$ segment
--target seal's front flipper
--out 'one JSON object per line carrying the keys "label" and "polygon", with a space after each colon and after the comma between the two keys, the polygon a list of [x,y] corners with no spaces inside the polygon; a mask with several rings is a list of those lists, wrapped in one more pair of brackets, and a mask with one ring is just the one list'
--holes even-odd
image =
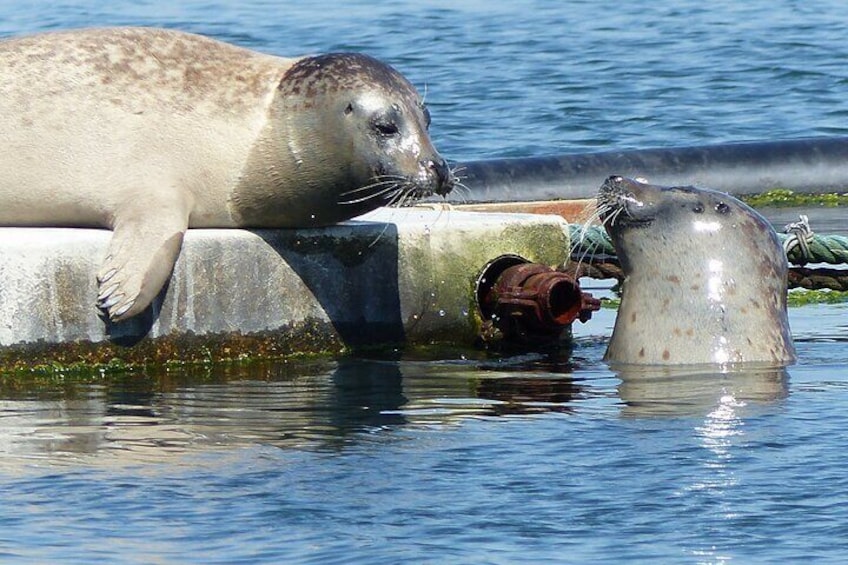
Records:
{"label": "seal's front flipper", "polygon": [[129,318],[143,311],[160,291],[170,276],[179,253],[188,221],[188,214],[179,207],[173,210],[166,207],[158,210],[148,210],[116,218],[114,232],[106,258],[97,276],[99,288],[97,306],[106,312],[111,321],[120,321]]}

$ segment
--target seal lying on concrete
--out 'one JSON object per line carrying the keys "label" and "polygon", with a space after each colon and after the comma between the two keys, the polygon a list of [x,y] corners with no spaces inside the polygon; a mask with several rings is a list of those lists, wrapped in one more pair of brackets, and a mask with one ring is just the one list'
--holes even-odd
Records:
{"label": "seal lying on concrete", "polygon": [[418,93],[405,78],[389,66],[362,54],[328,54],[296,59],[274,57],[188,33],[150,28],[105,28],[35,35],[0,41],[0,225],[102,227],[115,229],[107,255],[100,271],[98,304],[113,321],[128,318],[146,309],[170,275],[187,227],[308,227],[336,223],[387,204],[406,202],[422,196],[449,193],[456,181],[428,137],[429,115]]}
{"label": "seal lying on concrete", "polygon": [[621,304],[605,359],[612,363],[650,365],[760,363],[773,366],[784,366],[795,361],[795,352],[789,329],[786,306],[787,284],[787,259],[773,229],[765,219],[747,205],[724,193],[690,187],[658,187],[614,175],[604,182],[597,199],[598,212],[612,239],[625,275]]}

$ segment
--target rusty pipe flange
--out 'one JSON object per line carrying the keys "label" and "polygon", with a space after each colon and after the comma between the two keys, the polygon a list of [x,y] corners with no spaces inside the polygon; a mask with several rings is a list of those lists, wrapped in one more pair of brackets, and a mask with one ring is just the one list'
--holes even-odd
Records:
{"label": "rusty pipe flange", "polygon": [[556,331],[569,324],[579,317],[582,305],[582,294],[576,281],[568,275],[540,264],[528,263],[507,268],[500,276],[493,290],[497,297],[498,309],[501,316],[520,316],[527,325],[537,330],[546,331]]}
{"label": "rusty pipe flange", "polygon": [[477,283],[477,299],[484,321],[500,330],[506,338],[518,338],[524,340],[558,337],[565,327],[576,319],[586,322],[591,316],[591,312],[599,308],[600,303],[589,294],[581,292],[579,284],[571,275],[540,264],[530,262],[517,256],[504,256],[488,264]]}

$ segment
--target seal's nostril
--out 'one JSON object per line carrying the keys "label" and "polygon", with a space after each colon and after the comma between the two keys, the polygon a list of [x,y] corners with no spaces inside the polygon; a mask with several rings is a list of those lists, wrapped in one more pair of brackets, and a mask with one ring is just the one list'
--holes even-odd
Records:
{"label": "seal's nostril", "polygon": [[428,159],[421,162],[422,166],[426,169],[432,171],[436,175],[438,182],[438,187],[436,191],[439,195],[444,195],[448,193],[452,190],[454,183],[453,176],[447,163],[444,159],[432,160],[434,159]]}
{"label": "seal's nostril", "polygon": [[607,177],[601,187],[605,187],[609,189],[618,189],[625,179],[619,175],[614,175]]}

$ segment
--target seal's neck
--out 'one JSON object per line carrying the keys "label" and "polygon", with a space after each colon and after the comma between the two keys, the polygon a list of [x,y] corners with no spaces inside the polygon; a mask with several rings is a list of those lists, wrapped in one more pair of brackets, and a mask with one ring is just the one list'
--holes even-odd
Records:
{"label": "seal's neck", "polygon": [[307,227],[331,224],[340,220],[337,191],[336,186],[341,182],[340,175],[346,170],[333,154],[334,144],[323,134],[317,109],[281,108],[272,106],[266,123],[251,150],[230,200],[231,215],[236,225],[248,227]]}

